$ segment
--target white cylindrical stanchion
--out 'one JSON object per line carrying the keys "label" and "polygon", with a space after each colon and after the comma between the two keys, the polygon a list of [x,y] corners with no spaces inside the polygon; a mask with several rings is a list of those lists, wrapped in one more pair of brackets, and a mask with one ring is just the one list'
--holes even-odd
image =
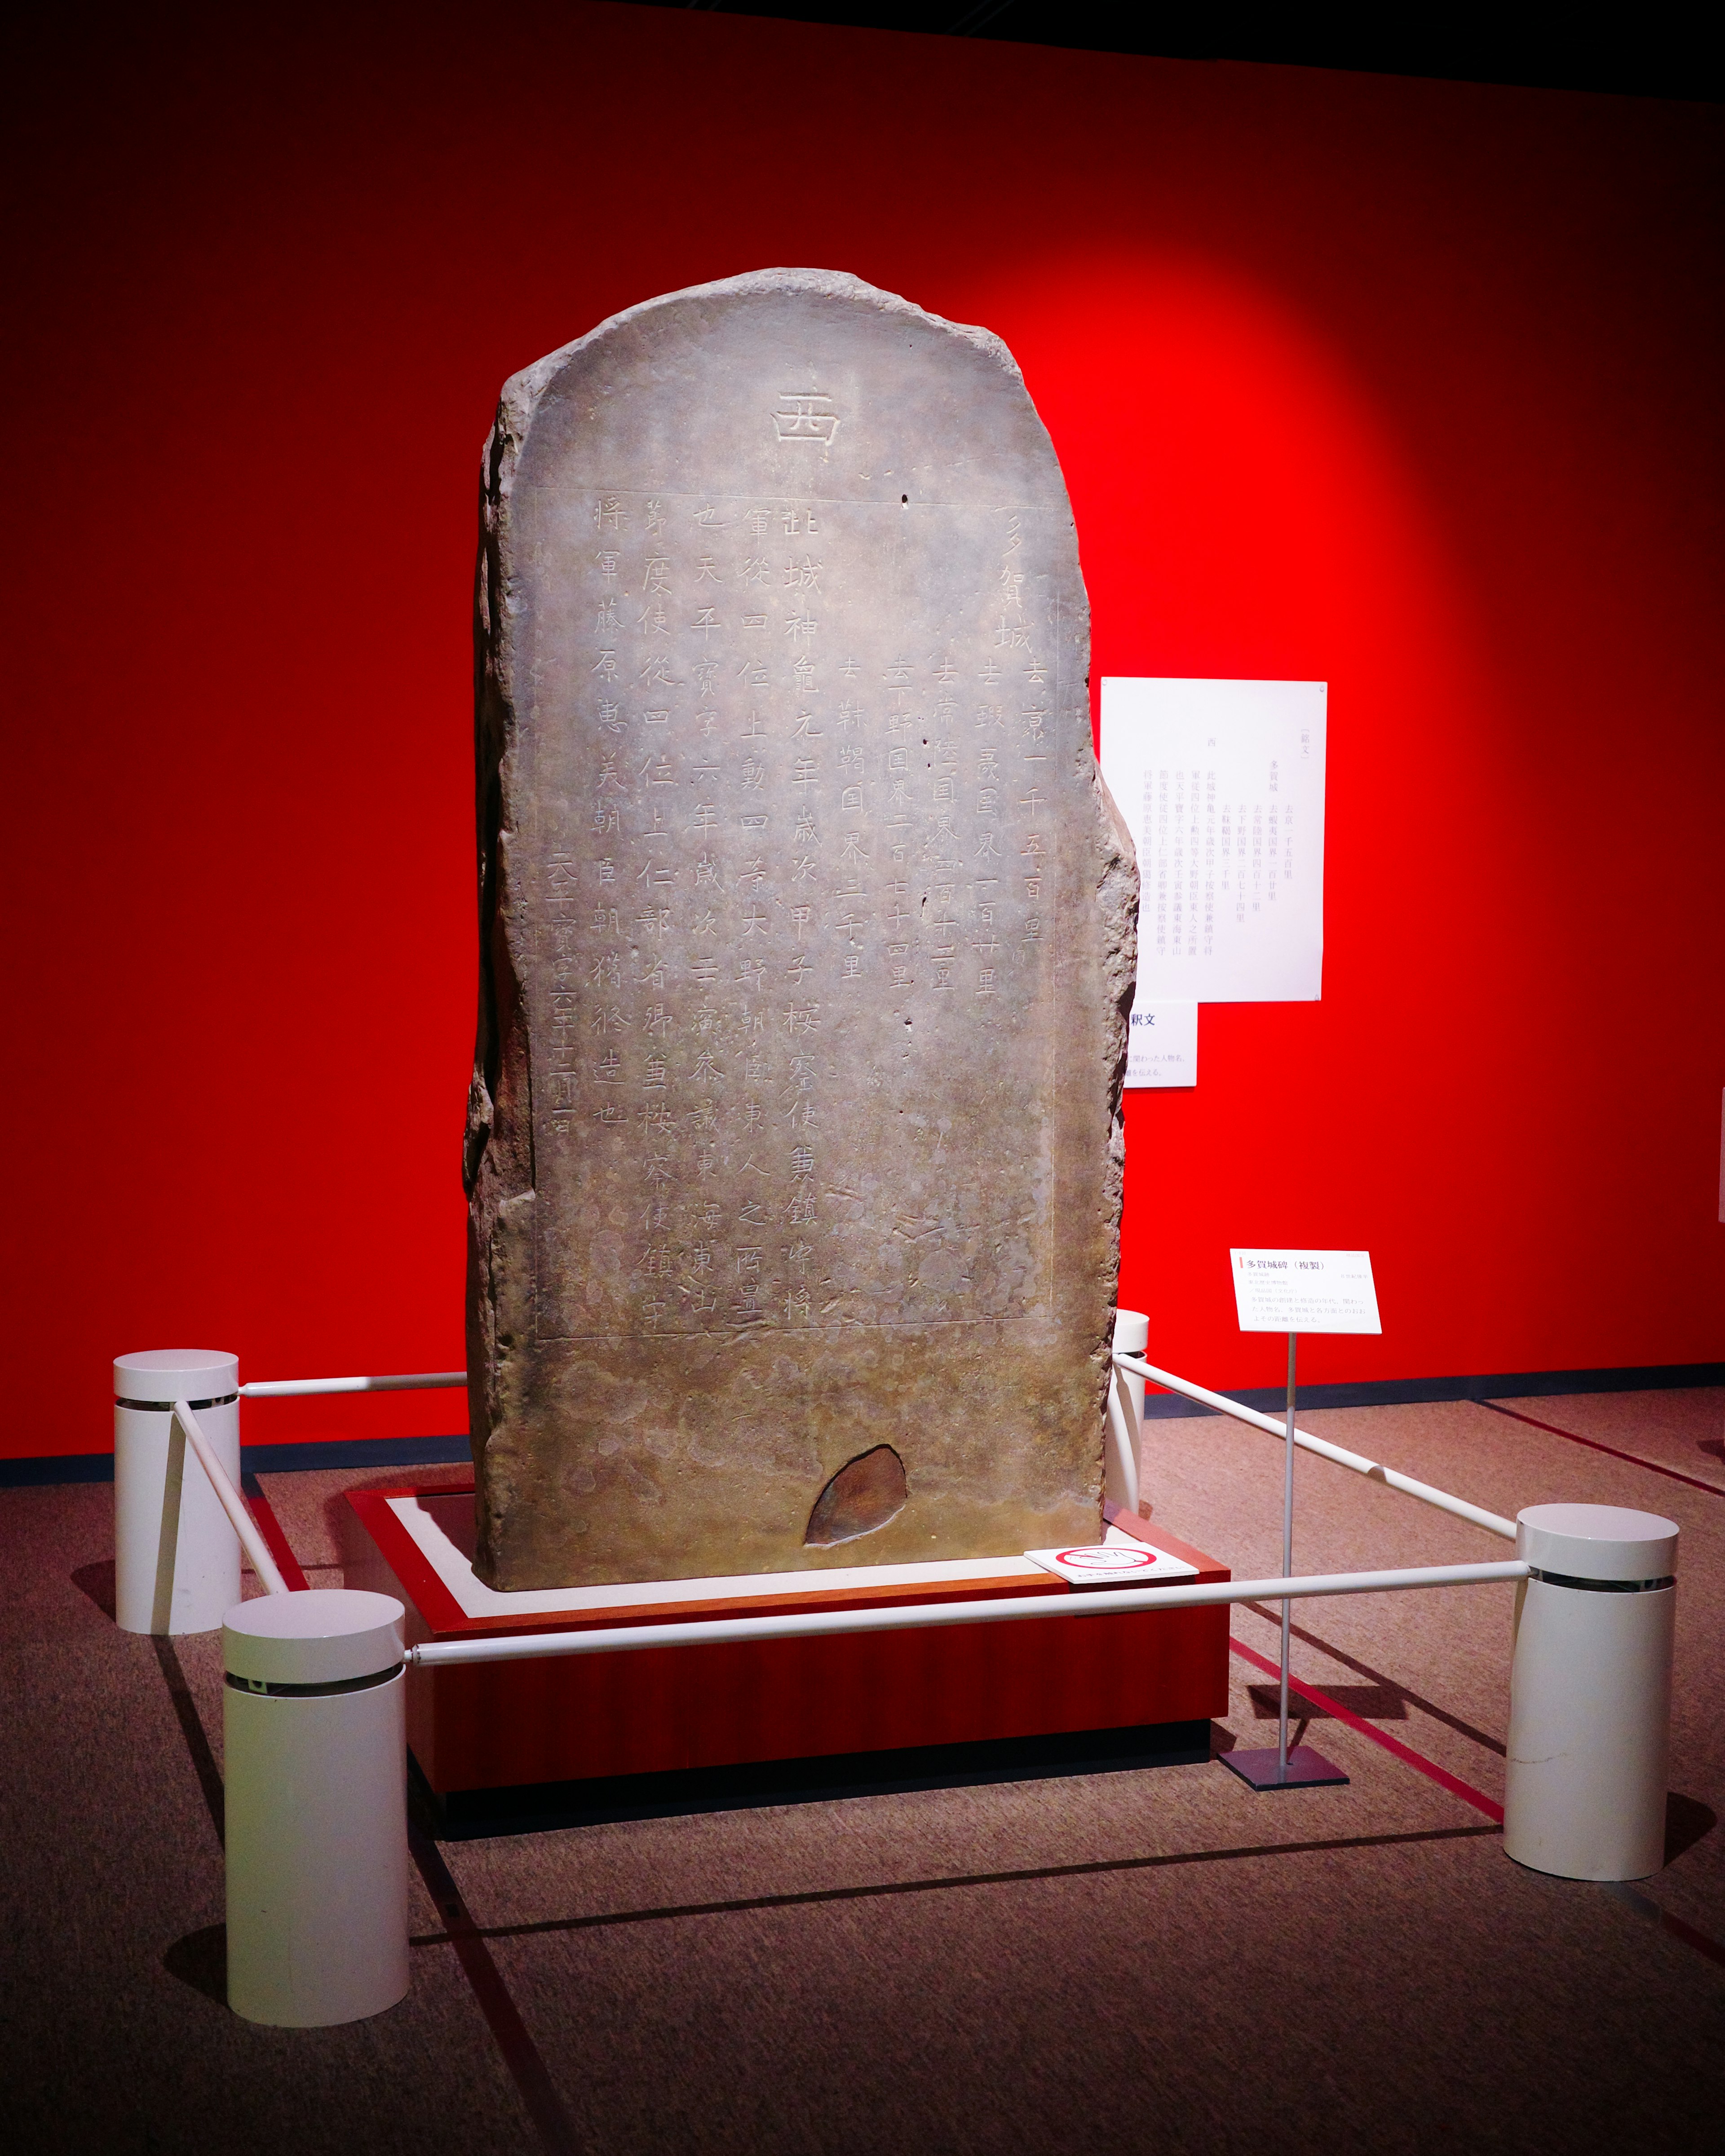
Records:
{"label": "white cylindrical stanchion", "polygon": [[[1146,1384],[1143,1377],[1117,1367],[1112,1372],[1108,1443],[1105,1457],[1104,1495],[1109,1502],[1134,1514],[1139,1511],[1142,1436]],[[1115,1351],[1142,1355],[1147,1349],[1149,1322],[1145,1313],[1117,1310],[1111,1342]]]}
{"label": "white cylindrical stanchion", "polygon": [[[1142,1357],[1147,1353],[1149,1327],[1148,1314],[1122,1309],[1117,1311],[1112,1340],[1114,1351]],[[1132,1401],[1135,1421],[1142,1427],[1144,1410],[1146,1383],[1142,1376],[1131,1372],[1122,1372]]]}
{"label": "white cylindrical stanchion", "polygon": [[173,1634],[214,1630],[240,1594],[240,1555],[236,1535],[199,1462],[171,1425],[174,1399],[186,1399],[198,1414],[201,1427],[236,1485],[240,1476],[237,1358],[218,1350],[133,1352],[115,1359],[116,1619],[121,1628],[137,1633]]}
{"label": "white cylindrical stanchion", "polygon": [[326,1589],[248,1601],[228,1609],[223,1624],[228,1994],[234,2012],[255,2023],[295,2027],[326,2026],[378,2014],[401,2000],[409,1986],[403,1604],[385,1594]]}
{"label": "white cylindrical stanchion", "polygon": [[1528,1867],[1563,1877],[1603,1881],[1645,1878],[1663,1864],[1678,1527],[1663,1517],[1607,1506],[1551,1504],[1525,1508],[1517,1517],[1517,1550],[1532,1572],[1518,1592],[1512,1671],[1504,1845],[1507,1855]]}

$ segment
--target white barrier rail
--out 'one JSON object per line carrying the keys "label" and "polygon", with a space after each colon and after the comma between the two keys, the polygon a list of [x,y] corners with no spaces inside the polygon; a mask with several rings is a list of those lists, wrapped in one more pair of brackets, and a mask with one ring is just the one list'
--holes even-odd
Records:
{"label": "white barrier rail", "polygon": [[[1296,1445],[1511,1541],[1516,1537],[1512,1522],[1351,1451],[1296,1430]],[[468,1383],[465,1371],[332,1378],[249,1381],[238,1387],[241,1398],[273,1398],[461,1388]],[[1284,1424],[1233,1399],[1150,1364],[1138,1356],[1117,1352],[1113,1358],[1116,1366],[1276,1436],[1284,1436]],[[1125,1462],[1130,1442],[1121,1407],[1110,1391],[1110,1435]],[[1136,1462],[1131,1464],[1131,1480],[1136,1485]]]}
{"label": "white barrier rail", "polygon": [[1098,1615],[1238,1603],[1520,1581],[1529,1578],[1529,1565],[1520,1559],[1486,1563],[1255,1579],[1160,1588],[1122,1589],[999,1600],[911,1604],[875,1609],[838,1609],[829,1611],[425,1643],[407,1650],[408,1664],[424,1667],[845,1633]]}
{"label": "white barrier rail", "polygon": [[239,1491],[235,1487],[187,1402],[176,1401],[172,1415],[197,1457],[259,1578],[270,1594],[286,1594],[290,1591]]}
{"label": "white barrier rail", "polygon": [[465,1371],[247,1382],[238,1388],[241,1398],[288,1397],[338,1394],[465,1388],[468,1381]]}
{"label": "white barrier rail", "polygon": [[[1513,1543],[1516,1538],[1515,1522],[1364,1457],[1296,1429],[1295,1445]],[[1281,1439],[1286,1436],[1286,1423],[1150,1364],[1137,1356],[1116,1352],[1114,1363],[1153,1383]]]}
{"label": "white barrier rail", "polygon": [[[1296,1430],[1296,1445],[1509,1541],[1516,1537],[1512,1522],[1351,1451]],[[241,1398],[275,1398],[460,1388],[467,1384],[467,1373],[458,1371],[316,1378],[248,1381],[238,1387]],[[1285,1424],[1239,1402],[1148,1363],[1140,1357],[1117,1351],[1113,1358],[1116,1366],[1277,1437],[1285,1435]],[[1125,1463],[1131,1444],[1122,1414],[1111,1390],[1109,1400],[1110,1435]],[[1130,1481],[1136,1493],[1136,1462],[1131,1462]]]}

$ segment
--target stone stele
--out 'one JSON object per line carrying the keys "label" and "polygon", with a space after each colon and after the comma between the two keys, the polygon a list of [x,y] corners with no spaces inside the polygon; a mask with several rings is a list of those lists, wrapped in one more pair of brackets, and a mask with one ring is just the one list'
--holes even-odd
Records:
{"label": "stone stele", "polygon": [[1070,509],[1053,447],[1004,345],[840,273],[769,270],[650,300],[511,378],[485,454],[477,597],[480,1011],[465,1161],[470,1204],[468,1340],[480,1577],[505,1590],[971,1558],[1097,1538],[1122,1185],[1120,1096],[1135,958],[1137,875],[1129,835],[1100,784],[1088,716],[1088,613]]}

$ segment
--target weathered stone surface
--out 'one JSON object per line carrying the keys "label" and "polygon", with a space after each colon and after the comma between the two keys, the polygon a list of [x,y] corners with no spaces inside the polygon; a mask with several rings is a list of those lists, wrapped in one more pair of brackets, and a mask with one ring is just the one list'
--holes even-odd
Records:
{"label": "weathered stone surface", "polygon": [[471,1211],[468,1334],[482,1577],[506,1589],[994,1554],[1098,1535],[1106,1353],[1117,1260],[1124,1021],[1133,978],[1137,871],[1091,755],[1087,612],[1070,508],[1054,451],[1005,347],[845,275],[768,271],[657,299],[617,317],[508,382],[485,461],[478,601],[482,999],[466,1155]]}

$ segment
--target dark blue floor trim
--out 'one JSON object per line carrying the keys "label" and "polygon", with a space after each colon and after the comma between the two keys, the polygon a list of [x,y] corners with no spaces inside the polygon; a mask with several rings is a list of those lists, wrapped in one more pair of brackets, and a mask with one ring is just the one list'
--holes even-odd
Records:
{"label": "dark blue floor trim", "polygon": [[[471,1461],[470,1446],[466,1435],[438,1436],[250,1445],[242,1446],[242,1471],[248,1475],[319,1469],[410,1466]],[[0,1488],[112,1481],[114,1469],[111,1452],[0,1460]]]}
{"label": "dark blue floor trim", "polygon": [[0,1488],[112,1481],[114,1469],[111,1452],[18,1458],[0,1460]]}
{"label": "dark blue floor trim", "polygon": [[318,1468],[350,1468],[472,1462],[469,1437],[459,1435],[430,1437],[243,1445],[244,1467],[251,1473],[271,1473]]}
{"label": "dark blue floor trim", "polygon": [[[1481,1375],[1301,1385],[1299,1405],[1311,1410],[1450,1401],[1482,1400],[1702,1387],[1725,1387],[1725,1361],[1687,1364],[1490,1373]],[[242,1448],[245,1471],[269,1473],[318,1468],[386,1467],[468,1462],[472,1455],[466,1435],[247,1445]],[[0,1459],[0,1488],[112,1481],[111,1452]],[[1152,1393],[1146,1399],[1146,1419],[1199,1416],[1217,1412],[1173,1394]],[[1262,1412],[1275,1414],[1283,1408],[1286,1394],[1278,1387],[1241,1390],[1233,1396]]]}
{"label": "dark blue floor trim", "polygon": [[[1473,1376],[1300,1385],[1297,1402],[1301,1410],[1721,1386],[1725,1386],[1725,1362],[1584,1370],[1504,1373]],[[1145,1419],[1200,1416],[1219,1412],[1172,1393],[1147,1394]],[[1276,1414],[1285,1409],[1286,1389],[1278,1387],[1244,1389],[1230,1395],[1263,1413]]]}

